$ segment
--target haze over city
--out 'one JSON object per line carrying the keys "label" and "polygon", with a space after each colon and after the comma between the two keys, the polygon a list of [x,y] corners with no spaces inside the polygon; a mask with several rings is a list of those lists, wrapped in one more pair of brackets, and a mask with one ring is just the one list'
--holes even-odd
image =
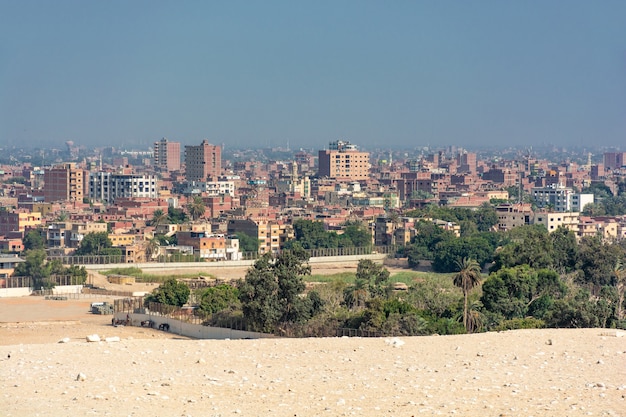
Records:
{"label": "haze over city", "polygon": [[289,146],[323,148],[329,141],[344,137],[365,147],[386,146],[393,148],[449,144],[464,146],[498,146],[516,144],[595,145],[620,146],[626,131],[626,3],[622,1],[422,2],[317,1],[308,3],[280,1],[259,2],[65,1],[1,1],[0,6],[0,145],[60,146],[66,141],[93,146],[148,146],[163,136],[188,144],[206,139],[232,147]]}

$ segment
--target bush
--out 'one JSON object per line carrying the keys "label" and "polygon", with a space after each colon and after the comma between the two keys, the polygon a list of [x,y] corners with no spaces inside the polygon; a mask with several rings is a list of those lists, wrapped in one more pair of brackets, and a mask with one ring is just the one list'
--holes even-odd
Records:
{"label": "bush", "polygon": [[494,330],[501,331],[507,330],[526,329],[536,329],[545,327],[545,321],[532,317],[527,317],[525,318],[516,318],[502,321]]}

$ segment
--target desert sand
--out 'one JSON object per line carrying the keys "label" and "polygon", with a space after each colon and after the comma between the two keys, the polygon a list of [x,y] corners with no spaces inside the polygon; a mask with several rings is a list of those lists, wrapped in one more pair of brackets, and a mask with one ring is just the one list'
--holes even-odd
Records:
{"label": "desert sand", "polygon": [[[470,335],[385,338],[268,339],[254,340],[191,340],[169,333],[138,327],[111,327],[110,316],[91,315],[87,311],[91,300],[47,301],[33,296],[20,299],[0,299],[0,416],[55,416],[84,415],[109,416],[381,416],[445,415],[449,416],[626,416],[626,340],[619,331],[603,329],[524,330]],[[119,342],[87,342],[85,337],[92,334],[120,338]]]}

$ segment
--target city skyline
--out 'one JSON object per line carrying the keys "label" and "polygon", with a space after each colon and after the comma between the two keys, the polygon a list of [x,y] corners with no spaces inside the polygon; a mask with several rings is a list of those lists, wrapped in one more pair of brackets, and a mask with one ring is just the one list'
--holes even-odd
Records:
{"label": "city skyline", "polygon": [[302,4],[275,1],[259,3],[149,2],[1,2],[0,45],[5,61],[0,63],[0,145],[60,146],[68,139],[82,146],[147,147],[162,137],[188,144],[204,140],[234,148],[289,145],[296,149],[343,138],[369,149],[376,147],[400,148],[454,144],[467,147],[537,144],[621,146],[626,130],[626,28],[622,23],[626,3],[611,0],[596,4],[580,1],[506,3],[485,1],[468,4],[460,2],[321,2]]}

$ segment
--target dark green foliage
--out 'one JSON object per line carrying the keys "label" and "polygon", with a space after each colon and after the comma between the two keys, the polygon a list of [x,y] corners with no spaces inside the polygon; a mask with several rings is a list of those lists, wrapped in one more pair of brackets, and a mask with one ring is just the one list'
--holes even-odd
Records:
{"label": "dark green foliage", "polygon": [[342,243],[343,247],[366,247],[372,245],[372,236],[370,231],[363,223],[359,222],[347,222],[344,229],[343,234],[339,236]]}
{"label": "dark green foliage", "polygon": [[529,329],[544,328],[546,323],[542,320],[532,317],[528,317],[526,318],[517,318],[509,320],[505,320],[500,323],[494,330],[501,331],[508,330],[525,329]]}
{"label": "dark green foliage", "polygon": [[226,284],[222,284],[217,286],[208,288],[200,292],[200,302],[199,309],[209,314],[212,314],[237,305],[239,304],[239,290],[235,287]]}
{"label": "dark green foliage", "polygon": [[190,293],[189,287],[185,284],[180,282],[174,278],[170,278],[164,282],[151,294],[146,297],[146,302],[156,302],[167,305],[181,307],[187,303]]}
{"label": "dark green foliage", "polygon": [[534,225],[517,227],[507,233],[507,238],[509,242],[500,250],[495,252],[494,259],[494,265],[491,270],[494,272],[502,268],[513,267],[519,265],[527,265],[534,269],[551,268],[553,265],[553,250],[552,241],[549,237],[548,232],[543,226]]}
{"label": "dark green foliage", "polygon": [[355,222],[349,221],[344,224],[344,229],[342,235],[332,231],[326,231],[322,222],[301,219],[297,219],[293,224],[295,239],[294,241],[287,242],[285,248],[290,249],[294,244],[298,244],[305,249],[333,248],[352,247],[366,247],[372,245],[372,237],[368,228],[360,222]]}
{"label": "dark green foliage", "polygon": [[559,273],[567,273],[572,272],[575,268],[578,255],[578,246],[575,235],[572,231],[568,230],[563,227],[559,227],[558,229],[550,234],[550,238],[553,250],[553,266]]}
{"label": "dark green foliage", "polygon": [[577,266],[580,271],[578,275],[578,282],[585,284],[592,284],[598,286],[611,285],[615,276],[614,271],[614,267],[619,259],[624,256],[624,252],[619,246],[603,243],[598,237],[584,237],[580,242],[578,253],[578,262]]}
{"label": "dark green foliage", "polygon": [[206,208],[204,202],[200,196],[193,196],[187,205],[187,210],[191,219],[196,220],[204,216]]}
{"label": "dark green foliage", "polygon": [[238,287],[240,292],[239,296],[244,316],[251,327],[258,331],[273,332],[277,326],[306,321],[316,309],[312,304],[319,303],[314,294],[313,299],[309,297],[302,297],[305,287],[302,275],[310,275],[310,268],[307,263],[308,257],[303,249],[296,246],[290,251],[286,251],[275,257],[271,254],[266,254],[258,260],[248,271],[244,280],[239,282]]}
{"label": "dark green foliage", "polygon": [[549,308],[553,308],[553,301],[564,296],[566,291],[566,287],[554,271],[546,270],[535,271],[526,265],[522,265],[511,268],[504,268],[493,274],[483,284],[483,293],[481,301],[487,310],[499,314],[506,319],[522,318],[532,314],[538,318],[543,318]]}
{"label": "dark green foliage", "polygon": [[49,279],[52,275],[69,276],[72,278],[70,282],[74,285],[80,285],[84,284],[87,278],[88,274],[85,268],[75,265],[65,268],[61,262],[57,260],[46,262],[46,255],[44,250],[39,249],[31,250],[25,252],[25,262],[18,264],[15,269],[13,275],[29,277],[33,278],[33,287],[36,289],[45,288],[43,289],[51,288],[55,286]]}
{"label": "dark green foliage", "polygon": [[480,236],[466,237],[457,238],[441,242],[436,245],[434,258],[432,263],[433,269],[437,272],[447,273],[456,271],[458,262],[465,258],[473,258],[481,267],[491,260],[494,249],[487,240]]}
{"label": "dark green foliage", "polygon": [[416,235],[412,242],[405,249],[405,254],[408,259],[409,266],[414,268],[418,265],[420,260],[430,260],[434,259],[437,245],[443,242],[455,240],[456,236],[452,232],[444,230],[431,222],[422,220],[415,225],[416,231]]}
{"label": "dark green foliage", "polygon": [[183,209],[170,206],[169,208],[168,206],[168,219],[170,223],[175,224],[179,224],[184,223],[188,221],[188,217],[186,212]]}
{"label": "dark green foliage", "polygon": [[79,247],[74,254],[79,256],[86,255],[96,255],[100,256],[105,255],[121,255],[121,249],[117,248],[113,248],[107,232],[94,232],[86,234],[81,242]]}
{"label": "dark green foliage", "polygon": [[236,235],[239,240],[239,247],[242,252],[254,252],[254,253],[258,252],[259,244],[258,238],[255,238],[241,232],[236,233]]}
{"label": "dark green foliage", "polygon": [[39,230],[29,230],[26,234],[23,240],[24,250],[32,250],[45,249],[45,241],[41,234]]}

